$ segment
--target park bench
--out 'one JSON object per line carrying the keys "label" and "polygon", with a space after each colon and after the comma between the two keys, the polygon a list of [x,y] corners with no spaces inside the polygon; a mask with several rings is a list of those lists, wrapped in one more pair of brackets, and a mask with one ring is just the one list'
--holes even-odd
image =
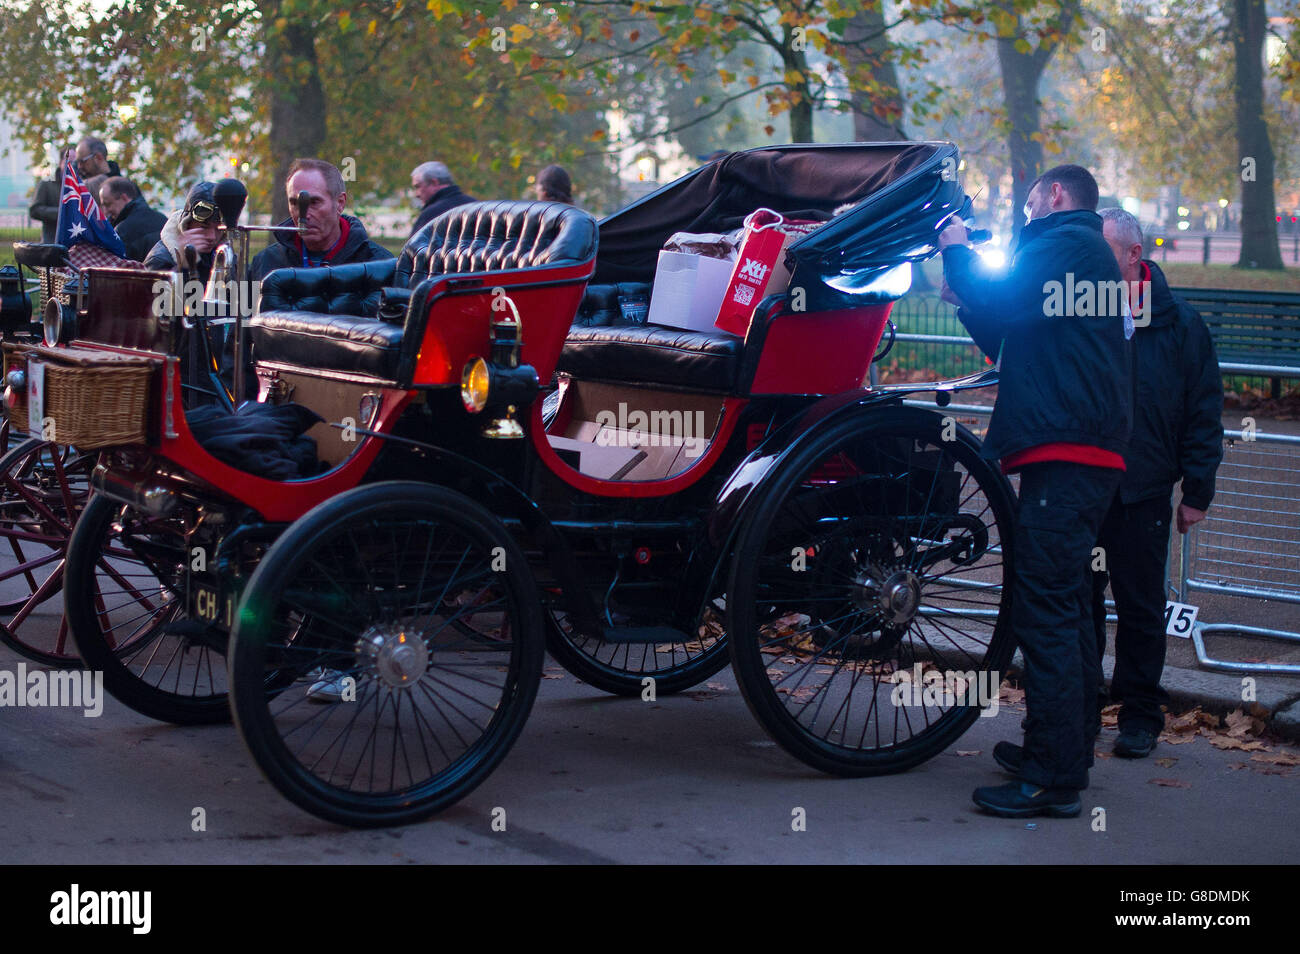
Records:
{"label": "park bench", "polygon": [[[1300,378],[1300,293],[1250,291],[1225,289],[1177,288],[1173,292],[1184,299],[1201,314],[1212,335],[1220,364],[1225,374],[1245,374],[1270,378],[1273,398],[1280,397],[1282,377]],[[1235,366],[1251,365],[1250,372]]]}

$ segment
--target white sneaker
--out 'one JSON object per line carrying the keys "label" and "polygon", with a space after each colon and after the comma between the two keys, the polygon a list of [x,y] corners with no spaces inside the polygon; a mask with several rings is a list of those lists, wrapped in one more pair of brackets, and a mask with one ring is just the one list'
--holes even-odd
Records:
{"label": "white sneaker", "polygon": [[344,693],[345,680],[350,678],[340,671],[321,668],[319,672],[319,677],[308,689],[306,695],[310,701],[328,704],[342,702]]}

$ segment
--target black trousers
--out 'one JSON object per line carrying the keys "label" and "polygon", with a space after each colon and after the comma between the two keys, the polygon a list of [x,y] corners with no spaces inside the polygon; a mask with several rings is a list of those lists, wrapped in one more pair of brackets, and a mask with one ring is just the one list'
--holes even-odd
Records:
{"label": "black trousers", "polygon": [[1045,787],[1083,789],[1087,784],[1097,729],[1097,698],[1101,675],[1092,616],[1091,556],[1107,509],[1123,474],[1120,470],[1063,462],[1046,462],[1026,466],[1021,473],[1011,614],[1013,631],[1025,660],[1026,719],[1021,780]]}
{"label": "black trousers", "polygon": [[1164,609],[1166,601],[1167,561],[1171,513],[1169,496],[1124,505],[1117,496],[1108,510],[1097,543],[1105,552],[1106,571],[1093,573],[1093,610],[1098,661],[1104,655],[1106,644],[1104,597],[1108,580],[1115,603],[1118,622],[1115,640],[1115,667],[1110,690],[1111,702],[1120,702],[1119,725],[1120,731],[1142,729],[1159,733],[1165,725],[1161,707],[1169,698],[1160,685],[1166,650]]}

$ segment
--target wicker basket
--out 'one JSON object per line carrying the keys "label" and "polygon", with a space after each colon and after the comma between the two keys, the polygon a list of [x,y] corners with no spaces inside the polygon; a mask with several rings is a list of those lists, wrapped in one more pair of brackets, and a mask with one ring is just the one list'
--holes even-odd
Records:
{"label": "wicker basket", "polygon": [[[51,439],[62,445],[73,445],[82,450],[146,443],[149,393],[155,363],[109,353],[72,349],[27,348],[21,351],[6,348],[6,369],[16,361],[41,361],[44,365],[44,418],[53,424]],[[6,408],[11,424],[26,430],[28,426],[27,406],[25,401]]]}

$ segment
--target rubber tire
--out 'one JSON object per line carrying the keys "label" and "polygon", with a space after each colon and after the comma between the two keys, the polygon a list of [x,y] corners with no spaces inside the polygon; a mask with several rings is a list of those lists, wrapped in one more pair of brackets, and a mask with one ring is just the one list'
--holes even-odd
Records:
{"label": "rubber tire", "polygon": [[[485,780],[508,753],[525,725],[540,684],[545,642],[541,605],[526,556],[499,520],[479,504],[455,491],[419,482],[391,481],[365,485],[327,500],[290,525],[260,561],[243,594],[228,656],[232,706],[236,727],[263,774],[280,793],[304,810],[325,820],[352,827],[380,827],[416,823],[456,803]],[[518,615],[511,618],[512,632],[518,623],[518,666],[512,691],[502,700],[488,730],[469,749],[480,754],[453,773],[449,783],[433,793],[412,799],[400,795],[370,796],[335,789],[304,770],[284,744],[267,704],[274,695],[265,690],[262,652],[266,637],[265,615],[245,610],[251,606],[273,604],[312,549],[344,521],[364,520],[387,509],[431,506],[439,519],[505,550],[507,582]]]}
{"label": "rubber tire", "polygon": [[227,692],[198,697],[177,695],[155,687],[142,680],[123,663],[116,650],[108,645],[93,608],[95,589],[95,569],[105,543],[105,536],[123,506],[100,496],[91,499],[74,528],[69,544],[64,583],[65,613],[86,669],[103,672],[105,689],[120,702],[137,712],[159,721],[182,725],[222,724],[230,720]]}
{"label": "rubber tire", "polygon": [[[731,633],[750,632],[751,622],[735,614],[749,612],[753,605],[754,568],[758,563],[767,529],[792,487],[811,466],[831,453],[845,439],[857,441],[872,437],[912,436],[945,448],[973,475],[991,505],[1003,551],[1003,586],[999,615],[985,660],[988,669],[1003,673],[1014,652],[1009,609],[1015,503],[1009,484],[994,465],[979,456],[979,442],[965,430],[959,431],[956,440],[942,442],[943,416],[923,409],[893,408],[875,412],[868,424],[856,415],[831,426],[788,460],[771,477],[740,533],[729,577],[728,627]],[[756,638],[731,639],[732,663],[741,691],[752,713],[781,747],[805,764],[825,773],[845,777],[863,777],[901,772],[922,763],[946,749],[971,726],[980,713],[976,706],[954,708],[930,728],[889,751],[850,751],[811,736],[798,724],[773,689]]]}
{"label": "rubber tire", "polygon": [[568,672],[589,685],[613,695],[629,697],[640,696],[645,688],[643,679],[653,677],[656,695],[669,695],[692,688],[728,666],[730,658],[725,634],[717,639],[713,646],[681,665],[658,671],[635,672],[604,664],[582,651],[551,613],[547,613],[547,648],[552,657]]}

